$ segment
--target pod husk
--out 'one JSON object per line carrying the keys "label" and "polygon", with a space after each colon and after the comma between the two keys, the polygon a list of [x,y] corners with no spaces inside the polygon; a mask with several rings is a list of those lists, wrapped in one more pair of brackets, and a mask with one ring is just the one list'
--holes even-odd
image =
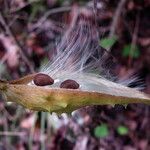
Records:
{"label": "pod husk", "polygon": [[[39,111],[57,112],[58,113],[71,112],[77,109],[85,106],[96,105],[110,105],[121,104],[123,105],[133,103],[137,103],[150,104],[150,97],[147,95],[141,92],[142,96],[138,98],[130,97],[126,96],[119,96],[111,95],[108,93],[94,92],[82,91],[78,89],[67,89],[55,88],[43,87],[32,85],[28,85],[29,82],[33,79],[36,74],[32,74],[19,79],[20,80],[16,80],[9,82],[4,81],[0,80],[0,90],[3,94],[5,97],[7,101],[15,102],[29,109]],[[136,91],[138,93],[140,92],[135,90],[136,89],[131,89],[131,92],[136,95]],[[118,89],[118,93],[121,89]]]}

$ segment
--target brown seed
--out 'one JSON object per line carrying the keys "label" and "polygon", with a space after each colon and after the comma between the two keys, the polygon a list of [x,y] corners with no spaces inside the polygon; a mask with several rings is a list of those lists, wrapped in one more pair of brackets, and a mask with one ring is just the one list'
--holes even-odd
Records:
{"label": "brown seed", "polygon": [[36,75],[35,76],[33,80],[35,85],[40,86],[52,85],[54,82],[54,80],[48,75],[41,73],[40,73]]}
{"label": "brown seed", "polygon": [[60,88],[73,89],[78,89],[79,88],[79,84],[75,81],[70,79],[63,81],[60,86]]}

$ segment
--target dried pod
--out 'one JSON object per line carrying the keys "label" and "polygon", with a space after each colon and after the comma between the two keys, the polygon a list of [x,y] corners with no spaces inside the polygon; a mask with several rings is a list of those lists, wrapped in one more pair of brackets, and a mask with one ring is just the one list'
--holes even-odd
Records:
{"label": "dried pod", "polygon": [[54,80],[48,75],[42,73],[38,73],[40,74],[35,75],[33,80],[35,85],[40,86],[52,85],[54,82]]}
{"label": "dried pod", "polygon": [[64,81],[63,81],[60,86],[60,88],[73,89],[78,89],[79,88],[79,84],[74,80],[69,79]]}
{"label": "dried pod", "polygon": [[[28,77],[24,77],[19,80],[19,84],[13,82],[13,84],[9,82],[0,80],[0,93],[2,93],[6,99],[6,100],[11,102],[15,102],[29,109],[30,109],[38,111],[45,111],[61,113],[67,112],[71,112],[77,109],[85,106],[96,105],[104,105],[111,104],[109,105],[121,104],[140,103],[149,104],[150,106],[150,97],[147,95],[134,89],[129,88],[112,82],[110,81],[105,81],[105,83],[103,79],[98,79],[99,87],[99,89],[101,85],[105,85],[103,87],[105,91],[101,92],[101,90],[97,91],[87,91],[79,90],[56,88],[45,88],[38,86],[31,86],[25,83],[24,85],[20,83],[22,80],[24,84],[24,78],[25,79],[29,78]],[[110,85],[111,89],[112,90],[108,90]]]}

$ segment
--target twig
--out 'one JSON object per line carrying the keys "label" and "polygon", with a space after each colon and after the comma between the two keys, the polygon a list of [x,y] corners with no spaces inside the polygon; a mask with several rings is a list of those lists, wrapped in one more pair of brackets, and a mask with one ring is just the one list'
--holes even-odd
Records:
{"label": "twig", "polygon": [[44,23],[49,16],[54,14],[63,12],[70,11],[72,7],[68,7],[70,6],[66,7],[55,8],[48,11],[40,18],[36,24],[38,24],[35,26],[39,27],[38,26],[42,25],[42,23]]}
{"label": "twig", "polygon": [[93,4],[94,2],[94,10],[96,17],[98,15],[97,6],[97,2],[99,1],[95,0],[94,0]]}
{"label": "twig", "polygon": [[16,44],[18,48],[22,58],[29,68],[31,73],[34,73],[34,69],[32,65],[24,52],[24,48],[23,47],[20,43],[16,38],[11,29],[6,22],[4,17],[2,13],[0,11],[0,21],[3,26],[6,30],[6,31],[9,35],[14,41]]}
{"label": "twig", "polygon": [[109,37],[111,38],[115,33],[116,28],[118,21],[119,18],[122,11],[122,7],[123,8],[126,1],[127,0],[120,0],[120,1],[117,8],[115,13],[114,16],[110,30]]}
{"label": "twig", "polygon": [[[138,14],[136,17],[136,21],[134,30],[131,44],[130,54],[133,54],[135,50],[136,40],[137,42],[137,36],[139,28],[139,21],[140,19]],[[129,54],[128,65],[129,69],[130,68],[132,61],[132,59],[130,55]]]}
{"label": "twig", "polygon": [[[126,1],[127,0],[120,0],[120,1],[114,15],[110,30],[108,37],[108,38],[112,38],[114,36],[118,21],[119,18],[122,11],[122,7],[123,8]],[[111,49],[109,48],[108,47],[104,53],[103,58],[105,61],[108,57],[108,53],[106,52],[110,52]]]}
{"label": "twig", "polygon": [[[9,150],[10,148],[10,138],[6,136],[5,135],[6,148],[6,150]],[[4,129],[4,133],[7,133],[9,131],[9,127],[7,118],[5,116],[6,123],[5,121]]]}
{"label": "twig", "polygon": [[24,6],[19,7],[15,9],[12,9],[8,12],[13,13],[17,13],[17,12],[22,10],[24,8],[34,3],[39,2],[41,1],[39,0],[33,0],[29,2],[26,2],[24,5]]}
{"label": "twig", "polygon": [[[95,19],[95,25],[97,29],[98,27],[98,22],[97,24],[98,20],[98,14],[97,5],[98,1],[96,0],[94,0],[93,3],[93,8]],[[98,34],[99,34],[99,33],[98,32]]]}
{"label": "twig", "polygon": [[0,132],[0,136],[20,136],[20,137],[25,135],[25,133],[23,132],[11,132],[3,131],[5,132]]}
{"label": "twig", "polygon": [[45,130],[46,116],[47,114],[44,112],[42,112],[41,115],[41,124],[40,122],[41,126],[41,129],[40,138],[41,150],[45,150],[45,139],[44,138]]}
{"label": "twig", "polygon": [[38,115],[36,111],[35,113],[35,118],[34,123],[33,123],[31,128],[30,131],[28,142],[29,150],[30,150],[34,149],[32,148],[33,144],[33,139],[35,128],[36,122],[38,118]]}

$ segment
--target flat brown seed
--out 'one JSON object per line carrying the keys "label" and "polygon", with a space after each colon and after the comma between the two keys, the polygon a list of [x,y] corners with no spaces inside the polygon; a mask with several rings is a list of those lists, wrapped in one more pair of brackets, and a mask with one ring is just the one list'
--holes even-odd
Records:
{"label": "flat brown seed", "polygon": [[64,81],[60,84],[60,88],[73,89],[78,89],[79,87],[79,85],[76,81],[69,79]]}
{"label": "flat brown seed", "polygon": [[34,84],[38,86],[42,86],[51,85],[54,83],[54,80],[48,75],[41,73],[40,73],[36,75],[35,76],[33,80]]}

